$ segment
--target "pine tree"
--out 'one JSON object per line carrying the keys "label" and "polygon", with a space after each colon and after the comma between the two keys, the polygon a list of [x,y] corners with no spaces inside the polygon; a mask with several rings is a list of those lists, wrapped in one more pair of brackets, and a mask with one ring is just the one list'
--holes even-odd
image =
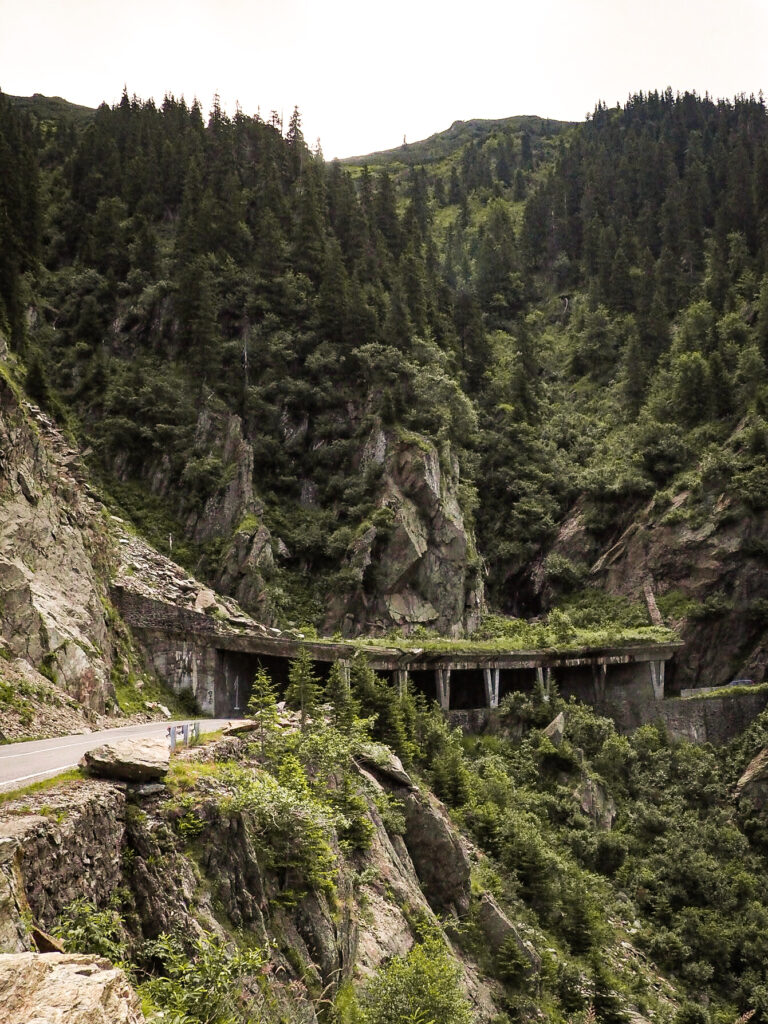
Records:
{"label": "pine tree", "polygon": [[286,693],[286,699],[289,705],[300,711],[300,726],[302,733],[308,729],[308,721],[316,710],[321,690],[319,679],[314,672],[313,663],[308,651],[303,648],[297,657],[290,662],[288,687]]}
{"label": "pine tree", "polygon": [[260,666],[254,678],[247,707],[249,715],[257,720],[258,725],[256,733],[263,757],[270,738],[279,730],[278,720],[277,695],[275,688],[269,675],[264,668]]}
{"label": "pine tree", "polygon": [[340,662],[334,662],[327,681],[324,695],[327,702],[332,707],[332,723],[342,732],[349,734],[360,706],[353,696],[350,684],[346,677],[344,669]]}

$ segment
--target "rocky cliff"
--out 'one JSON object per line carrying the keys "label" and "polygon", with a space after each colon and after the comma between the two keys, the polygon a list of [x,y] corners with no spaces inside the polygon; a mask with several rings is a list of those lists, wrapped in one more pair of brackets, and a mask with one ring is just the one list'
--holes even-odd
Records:
{"label": "rocky cliff", "polygon": [[[390,771],[360,769],[355,787],[363,800],[370,841],[365,851],[343,850],[332,835],[333,885],[307,888],[297,867],[279,867],[285,828],[301,828],[299,804],[293,803],[294,821],[276,817],[269,827],[263,814],[245,800],[237,787],[259,777],[259,761],[243,739],[227,739],[207,748],[182,754],[168,788],[159,785],[148,796],[135,786],[91,780],[65,786],[40,798],[25,795],[24,804],[10,804],[0,824],[0,951],[9,953],[37,949],[35,928],[53,931],[76,900],[87,900],[95,909],[118,906],[124,947],[134,955],[144,941],[167,933],[189,937],[207,933],[262,946],[270,951],[275,999],[295,998],[297,990],[307,1007],[307,1021],[316,1019],[305,993],[334,993],[345,982],[365,979],[389,957],[406,954],[426,929],[442,936],[449,954],[459,965],[466,995],[474,1005],[474,1021],[490,1021],[496,1013],[493,984],[484,981],[473,962],[444,932],[436,914],[466,912],[470,902],[470,853],[439,804]],[[406,800],[405,823],[393,824],[384,814],[387,792]]]}
{"label": "rocky cliff", "polygon": [[377,511],[368,523],[363,524],[345,556],[351,584],[345,592],[329,596],[326,629],[340,628],[343,635],[380,634],[395,627],[411,633],[419,625],[449,636],[462,636],[476,628],[483,606],[483,581],[472,529],[467,523],[460,501],[461,485],[458,462],[447,446],[439,453],[434,444],[417,435],[398,436],[376,427],[359,455],[362,466],[377,466],[381,472]]}
{"label": "rocky cliff", "polygon": [[[625,531],[605,543],[588,530],[582,505],[577,505],[562,526],[550,552],[564,557],[573,565],[588,571],[587,579],[610,593],[647,603],[649,591],[668,624],[678,629],[685,644],[684,655],[676,658],[668,689],[678,691],[682,688],[720,684],[737,677],[763,682],[768,666],[768,575],[765,570],[768,547],[768,512],[749,512],[731,497],[713,497],[707,508],[696,502],[688,492],[681,492],[663,506],[654,501],[639,511]],[[531,570],[532,587],[545,604],[552,598],[543,558]]]}
{"label": "rocky cliff", "polygon": [[0,645],[8,655],[40,668],[70,696],[94,711],[103,711],[108,698],[114,693],[109,676],[112,648],[107,619],[106,569],[110,545],[106,509],[87,492],[77,451],[44,413],[25,401],[0,364],[0,605]]}

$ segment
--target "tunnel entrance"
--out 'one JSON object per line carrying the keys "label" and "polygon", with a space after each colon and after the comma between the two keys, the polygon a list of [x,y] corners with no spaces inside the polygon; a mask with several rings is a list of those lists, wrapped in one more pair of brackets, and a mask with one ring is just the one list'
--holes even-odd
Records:
{"label": "tunnel entrance", "polygon": [[[217,717],[246,717],[253,680],[260,666],[268,673],[277,691],[279,700],[285,699],[291,662],[288,658],[254,653],[226,650],[217,650],[217,683],[215,697],[215,713]],[[323,684],[327,678],[331,665],[325,662],[313,662],[313,669]]]}

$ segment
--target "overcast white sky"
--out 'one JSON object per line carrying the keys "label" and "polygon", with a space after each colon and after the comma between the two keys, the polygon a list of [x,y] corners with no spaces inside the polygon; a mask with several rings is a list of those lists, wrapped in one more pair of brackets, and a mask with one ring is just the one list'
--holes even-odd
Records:
{"label": "overcast white sky", "polygon": [[237,100],[246,114],[282,112],[287,120],[294,105],[299,106],[308,143],[320,136],[325,158],[361,154],[417,140],[448,127],[456,119],[531,114],[581,121],[599,99],[623,102],[630,92],[667,87],[726,97],[768,89],[768,0],[510,0],[506,2],[439,0],[281,0],[0,0],[0,89],[14,95],[53,94],[90,106],[118,101],[125,82],[130,93],[160,101],[166,92],[200,100],[206,113],[216,92],[231,113]]}

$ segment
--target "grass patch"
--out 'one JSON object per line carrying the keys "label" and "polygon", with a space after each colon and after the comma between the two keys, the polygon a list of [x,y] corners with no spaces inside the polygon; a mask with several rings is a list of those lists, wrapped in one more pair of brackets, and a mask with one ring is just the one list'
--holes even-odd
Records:
{"label": "grass patch", "polygon": [[145,706],[146,702],[157,702],[166,705],[173,717],[203,716],[191,691],[183,691],[179,695],[155,679],[146,676],[141,679],[142,685],[138,687],[139,680],[131,676],[113,680],[115,687],[117,703],[121,711],[126,715],[130,715],[149,710]]}
{"label": "grass patch", "polygon": [[[12,790],[0,792],[0,806],[23,797],[33,796],[53,788],[60,784],[75,781],[84,780],[85,776],[79,768],[72,768],[46,779]],[[30,813],[42,813],[38,811],[32,812],[30,808]]]}
{"label": "grass patch", "polygon": [[761,684],[749,686],[748,685],[731,687],[726,685],[699,695],[692,695],[687,697],[673,698],[673,699],[685,701],[697,700],[698,701],[703,700],[735,697],[750,694],[759,693],[768,691],[768,681]]}

